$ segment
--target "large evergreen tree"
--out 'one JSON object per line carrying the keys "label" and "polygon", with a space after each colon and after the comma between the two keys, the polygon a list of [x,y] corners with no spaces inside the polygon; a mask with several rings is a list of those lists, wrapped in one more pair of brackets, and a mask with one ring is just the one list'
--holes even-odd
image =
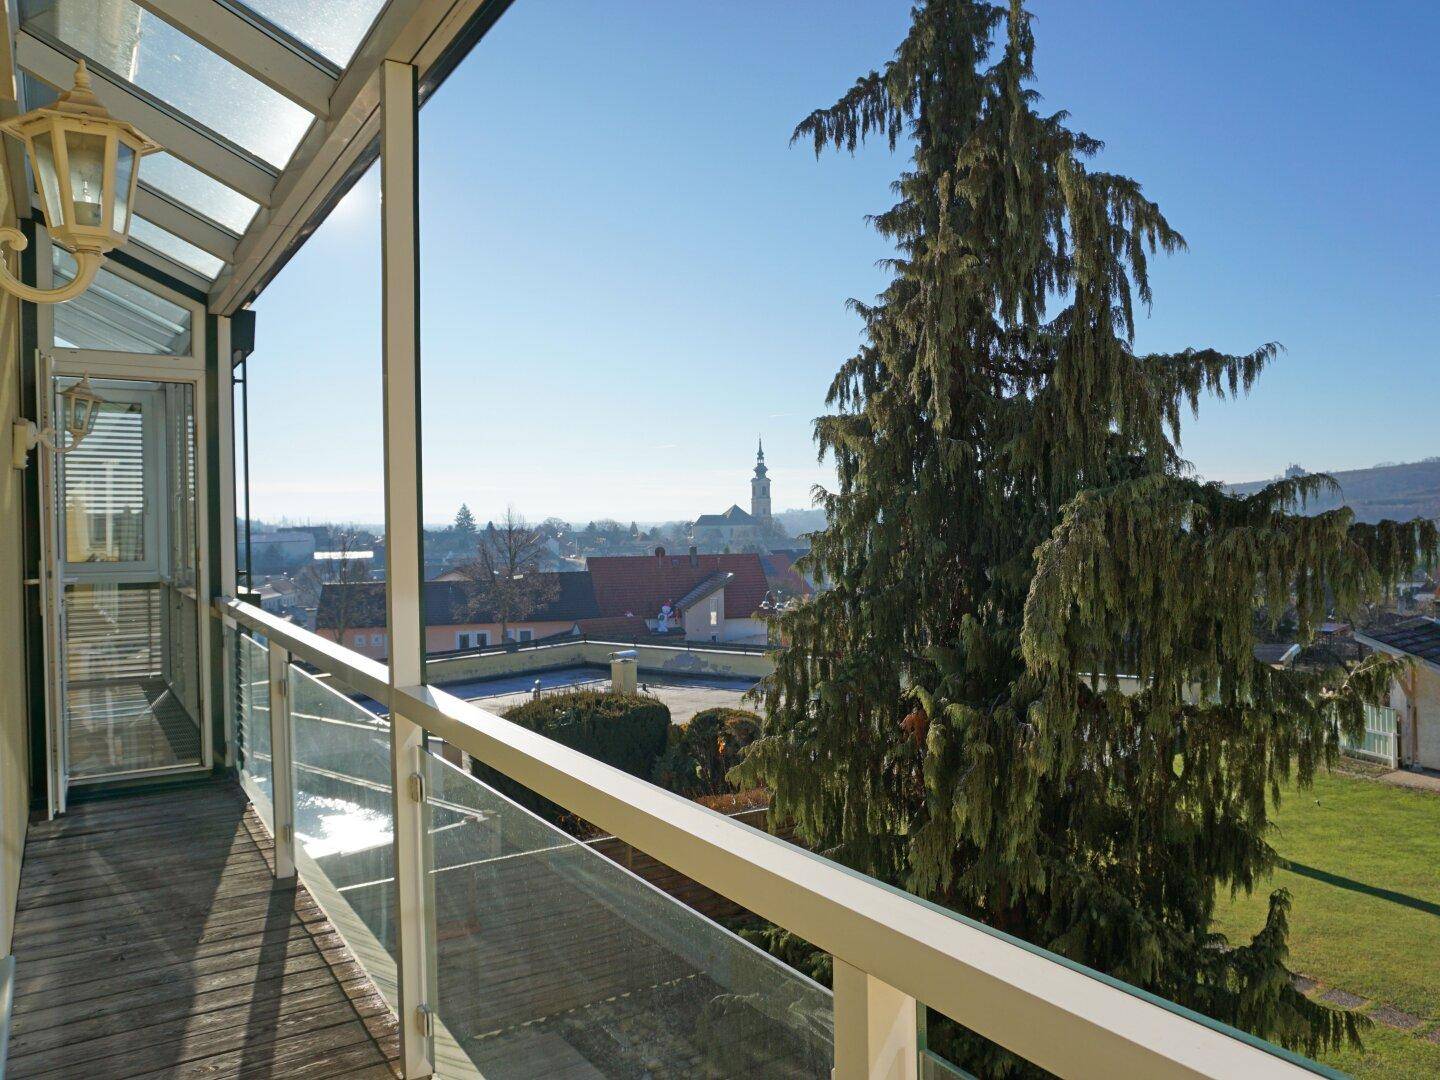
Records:
{"label": "large evergreen tree", "polygon": [[[1254,660],[1255,610],[1295,608],[1303,635],[1332,607],[1343,609],[1437,547],[1433,524],[1358,526],[1345,509],[1308,518],[1297,513],[1326,478],[1287,479],[1244,499],[1194,479],[1179,454],[1181,412],[1205,395],[1243,392],[1278,352],[1271,343],[1239,356],[1206,348],[1146,356],[1133,350],[1135,306],[1151,302],[1146,261],[1184,243],[1135,181],[1090,167],[1100,143],[1037,109],[1030,21],[1021,0],[1004,7],[965,0],[922,0],[892,61],[798,125],[795,138],[845,151],[873,138],[914,145],[911,166],[894,185],[899,200],[873,222],[896,246],[892,281],[875,303],[852,303],[864,321],[863,347],[839,369],[816,433],[821,455],[834,457],[838,486],[820,494],[829,524],[815,536],[808,567],[834,586],[785,617],[786,648],[768,688],[766,729],[737,776],[766,786],[806,840],[843,862],[1205,1013],[1310,1052],[1355,1034],[1354,1020],[1296,992],[1285,969],[1287,895],[1273,894],[1266,927],[1249,942],[1225,942],[1210,930],[1217,890],[1258,887],[1274,863],[1266,819],[1288,777],[1305,782],[1337,753],[1339,730],[1359,731],[1362,701],[1382,688],[1390,661],[1373,660],[1352,671],[1277,672]],[[952,1026],[949,1051],[987,1076],[1023,1066]],[[1114,688],[1118,673],[1136,676],[1143,691],[1128,697]]]}

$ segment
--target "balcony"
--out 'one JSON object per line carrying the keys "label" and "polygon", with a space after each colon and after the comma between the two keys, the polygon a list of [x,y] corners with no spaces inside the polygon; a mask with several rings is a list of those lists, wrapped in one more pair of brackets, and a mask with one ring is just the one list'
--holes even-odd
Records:
{"label": "balcony", "polygon": [[[899,1077],[960,1075],[925,1050],[917,1036],[922,1007],[936,1008],[1060,1076],[1298,1076],[1325,1070],[859,875],[512,725],[431,687],[393,688],[383,666],[236,600],[216,600],[213,614],[226,625],[227,705],[239,749],[238,782],[221,779],[81,804],[64,817],[31,829],[15,930],[16,990],[8,1076],[392,1075],[403,1072],[402,1040],[439,1076],[669,1076]],[[761,952],[441,758],[438,740],[471,754],[734,902],[797,932],[835,957],[834,993]],[[426,737],[413,748],[395,747],[396,724],[354,702],[344,686],[417,720]],[[404,978],[418,966],[423,1005],[412,1004]]]}
{"label": "balcony", "polygon": [[[234,3],[9,3],[0,56],[29,108],[49,100],[83,57],[108,108],[164,141],[168,154],[141,182],[136,230],[87,293],[58,309],[6,301],[0,322],[4,431],[19,414],[45,425],[67,383],[93,373],[111,408],[102,436],[67,463],[41,450],[0,481],[4,536],[3,657],[25,653],[0,674],[0,821],[4,828],[0,946],[14,950],[0,974],[0,1070],[6,1077],[732,1077],[939,1078],[964,1075],[924,1046],[924,1015],[933,1009],[1056,1076],[1289,1077],[1330,1074],[1319,1066],[872,879],[550,741],[450,695],[427,679],[422,620],[416,117],[420,106],[507,7],[508,0],[398,0],[331,4],[334,25],[277,26]],[[381,167],[387,665],[237,600],[237,368],[254,344],[250,304],[372,162]],[[741,909],[794,932],[833,958],[833,989],[818,984],[482,783],[450,760],[463,753]],[[32,242],[21,273],[44,288],[76,272],[36,214],[24,163],[10,146],[5,224],[21,224]]]}

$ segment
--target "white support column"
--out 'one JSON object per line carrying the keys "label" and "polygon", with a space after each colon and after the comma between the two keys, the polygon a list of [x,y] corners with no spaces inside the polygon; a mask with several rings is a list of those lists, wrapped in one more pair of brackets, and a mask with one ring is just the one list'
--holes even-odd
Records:
{"label": "white support column", "polygon": [[914,998],[835,957],[833,961],[835,1056],[833,1080],[918,1080],[917,1004]]}
{"label": "white support column", "polygon": [[[237,579],[233,359],[231,353],[231,319],[222,315],[216,319],[215,391],[217,402],[217,428],[216,433],[218,490],[211,495],[218,501],[219,544],[219,595],[233,598],[237,593]],[[227,620],[216,620],[214,632],[221,644],[223,694],[216,707],[224,711],[225,765],[233,767],[237,764],[235,717],[227,706],[237,675],[233,650],[226,645],[225,630]]]}
{"label": "white support column", "polygon": [[290,880],[296,877],[294,827],[294,795],[293,746],[289,693],[289,653],[274,642],[268,642],[269,703],[272,768],[272,791],[275,873],[277,879]]}
{"label": "white support column", "polygon": [[[410,65],[388,60],[382,64],[381,123],[383,367],[387,629],[389,645],[389,677],[392,686],[417,687],[423,681],[424,633],[422,610],[423,553],[422,532],[417,181],[416,70]],[[391,755],[398,918],[398,974],[402,1064],[407,1080],[432,1075],[430,978],[433,923],[428,901],[423,792],[423,729],[401,714],[391,713]]]}

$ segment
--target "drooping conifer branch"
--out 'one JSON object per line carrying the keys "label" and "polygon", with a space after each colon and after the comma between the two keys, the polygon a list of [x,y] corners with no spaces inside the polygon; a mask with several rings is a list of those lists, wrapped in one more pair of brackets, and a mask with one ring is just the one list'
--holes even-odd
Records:
{"label": "drooping conifer branch", "polygon": [[[851,153],[871,139],[912,150],[891,206],[871,222],[895,247],[891,282],[873,302],[851,302],[863,325],[862,347],[839,368],[815,431],[819,454],[835,463],[836,486],[816,493],[828,519],[804,562],[833,586],[782,620],[787,645],[766,688],[767,726],[735,778],[772,789],[775,807],[815,847],[855,867],[1228,1022],[1308,1051],[1357,1035],[1357,1020],[1299,995],[1286,970],[1287,895],[1275,893],[1264,928],[1249,942],[1223,942],[1210,929],[1218,890],[1263,888],[1276,857],[1267,840],[1269,816],[1287,779],[1306,781],[1336,756],[1340,732],[1360,733],[1365,702],[1377,700],[1395,662],[1378,657],[1354,669],[1276,671],[1254,660],[1256,611],[1295,609],[1302,635],[1437,554],[1434,523],[1355,525],[1347,511],[1301,515],[1328,480],[1306,476],[1241,498],[1191,477],[1179,451],[1183,413],[1205,397],[1243,394],[1280,352],[1273,342],[1237,354],[1211,348],[1138,355],[1133,348],[1137,306],[1151,305],[1149,258],[1183,250],[1184,240],[1135,181],[1091,167],[1102,144],[1038,108],[1030,18],[1022,1],[922,0],[893,59],[797,126],[795,140]],[[1024,1063],[954,1027],[933,1033],[944,1050],[982,1076],[1024,1072]]]}

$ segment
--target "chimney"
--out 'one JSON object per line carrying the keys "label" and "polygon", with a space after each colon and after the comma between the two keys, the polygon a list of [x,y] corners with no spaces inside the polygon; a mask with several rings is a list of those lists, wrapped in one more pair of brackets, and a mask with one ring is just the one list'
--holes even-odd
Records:
{"label": "chimney", "polygon": [[690,565],[692,568],[699,567],[698,549],[695,545],[691,545],[688,550]]}

